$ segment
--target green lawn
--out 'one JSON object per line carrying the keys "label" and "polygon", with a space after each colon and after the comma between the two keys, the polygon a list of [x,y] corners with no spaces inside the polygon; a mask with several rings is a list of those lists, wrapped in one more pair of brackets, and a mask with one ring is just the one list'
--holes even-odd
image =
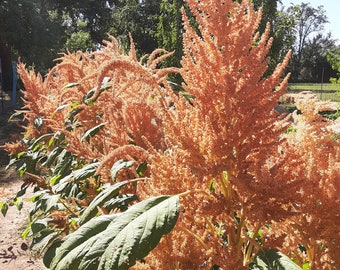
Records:
{"label": "green lawn", "polygon": [[321,100],[329,100],[336,101],[340,102],[340,85],[337,85],[329,83],[319,84],[321,83],[293,83],[289,84],[287,92],[313,91],[318,95]]}

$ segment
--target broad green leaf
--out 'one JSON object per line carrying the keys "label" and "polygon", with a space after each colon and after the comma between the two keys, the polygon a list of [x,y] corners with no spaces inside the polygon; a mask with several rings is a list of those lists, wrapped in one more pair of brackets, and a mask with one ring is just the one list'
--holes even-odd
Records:
{"label": "broad green leaf", "polygon": [[42,127],[43,123],[43,118],[41,117],[36,117],[33,122],[35,127],[40,131]]}
{"label": "broad green leaf", "polygon": [[147,169],[147,162],[142,162],[144,163],[139,164],[136,169],[137,174],[141,177],[142,177],[144,173]]}
{"label": "broad green leaf", "polygon": [[254,261],[250,266],[249,270],[302,270],[298,265],[294,263],[291,259],[282,253],[278,251],[271,249],[261,249],[257,254]]}
{"label": "broad green leaf", "polygon": [[52,219],[48,218],[43,218],[45,219],[41,219],[34,221],[31,225],[31,232],[34,234],[36,234],[42,231],[47,229],[49,225],[48,226],[48,222]]}
{"label": "broad green leaf", "polygon": [[[93,100],[92,97],[93,97],[95,93],[97,88],[92,88],[83,98],[83,102],[87,105],[92,105],[96,100],[99,96],[99,95],[98,95],[96,99]],[[100,94],[104,91],[112,87],[110,86],[112,85],[106,84],[112,79],[109,77],[105,77],[102,82],[101,88],[99,89],[99,93]]]}
{"label": "broad green leaf", "polygon": [[81,195],[81,190],[78,184],[73,182],[72,180],[73,176],[71,173],[60,180],[57,184],[52,187],[52,191],[60,194],[64,197],[66,197],[70,199],[73,197],[78,198],[80,198],[82,194]]}
{"label": "broad green leaf", "polygon": [[101,206],[106,202],[119,194],[120,189],[130,181],[122,181],[101,191],[92,201],[88,207],[85,210],[80,219],[79,224],[83,224],[95,216],[98,212],[98,206]]}
{"label": "broad green leaf", "polygon": [[59,177],[57,181],[52,188],[52,191],[55,193],[61,193],[65,190],[66,186],[70,184],[71,181],[73,176],[72,174],[69,174],[60,179],[60,175],[58,175]]}
{"label": "broad green leaf", "polygon": [[69,83],[64,86],[63,89],[66,89],[74,87],[80,85],[80,83],[74,82],[70,83]]}
{"label": "broad green leaf", "polygon": [[1,201],[0,204],[0,209],[3,216],[5,217],[7,213],[8,209],[9,208],[7,203],[3,201]]}
{"label": "broad green leaf", "polygon": [[[179,210],[179,196],[170,197],[164,196],[156,198],[155,199],[156,204],[127,224],[124,227],[120,227],[120,224],[115,224],[114,228],[121,228],[121,230],[106,249],[102,256],[98,269],[101,270],[108,270],[112,269],[123,270],[127,269],[135,264],[136,260],[144,258],[152,249],[156,247],[163,235],[169,233],[175,225],[177,221]],[[159,201],[159,199],[163,199],[164,197],[167,199]]]}
{"label": "broad green leaf", "polygon": [[43,190],[42,189],[41,194],[37,193],[34,194],[34,203],[31,208],[29,214],[30,212],[30,216],[32,216],[40,211],[42,211],[45,213],[47,213],[51,211],[56,209],[59,210],[63,210],[66,208],[60,202],[59,204],[60,194],[52,194],[47,190]]}
{"label": "broad green leaf", "polygon": [[[122,214],[113,214],[111,215],[100,216],[90,220],[90,221],[83,225],[76,231],[68,235],[65,240],[60,247],[56,251],[56,255],[53,259],[50,266],[49,266],[51,270],[54,269],[78,269],[77,266],[79,266],[82,256],[84,256],[87,250],[83,250],[84,246],[89,245],[89,243],[95,241],[97,236],[107,228],[111,221],[119,217]],[[45,252],[49,254],[49,251]]]}
{"label": "broad green leaf", "polygon": [[116,180],[117,175],[120,170],[124,168],[128,168],[132,166],[134,162],[135,161],[118,160],[118,161],[114,163],[110,170],[111,179],[114,181]]}
{"label": "broad green leaf", "polygon": [[65,171],[61,165],[65,166],[65,168],[67,168],[71,165],[72,161],[72,157],[68,157],[70,158],[63,160],[64,164],[60,163],[59,161],[55,169],[55,173],[59,173],[54,177],[50,179],[50,183],[54,186],[52,188],[53,192],[61,193],[65,194],[68,192],[65,192],[67,187],[72,188],[72,186],[76,186],[76,182],[85,179],[94,175],[99,164],[99,162],[96,162],[85,165],[83,168],[70,172],[62,177],[61,172]]}
{"label": "broad green leaf", "polygon": [[59,194],[55,194],[55,195],[48,194],[45,198],[41,199],[44,204],[43,203],[43,207],[46,213],[47,212],[48,212],[55,209],[58,209],[60,196]]}
{"label": "broad green leaf", "polygon": [[52,245],[53,246],[54,246],[54,242],[61,242],[58,238],[59,234],[58,232],[50,229],[44,228],[46,229],[41,230],[38,234],[34,235],[34,237],[30,248],[35,251],[38,251],[39,253],[43,253],[43,251],[46,255],[46,251],[50,250]]}
{"label": "broad green leaf", "polygon": [[143,201],[132,206],[126,211],[122,213],[96,217],[90,220],[83,225],[76,231],[67,236],[65,241],[56,252],[56,256],[53,260],[50,267],[51,270],[69,270],[73,269],[82,270],[103,269],[107,270],[112,269],[119,270],[126,269],[135,264],[136,260],[143,258],[157,245],[163,235],[169,233],[176,224],[179,212],[179,196],[160,196]]}
{"label": "broad green leaf", "polygon": [[30,142],[32,142],[30,146],[29,145],[29,149],[34,151],[35,150],[39,148],[41,142],[47,138],[52,136],[55,134],[51,133],[46,133],[48,134],[45,134],[36,139],[36,140]]}
{"label": "broad green leaf", "polygon": [[85,139],[88,143],[91,136],[92,137],[96,135],[99,131],[102,128],[108,123],[106,122],[104,123],[102,123],[86,131],[83,135],[81,139],[82,143]]}
{"label": "broad green leaf", "polygon": [[64,148],[58,156],[56,164],[53,170],[54,175],[60,174],[58,175],[64,176],[66,172],[67,172],[71,165],[73,160],[73,156],[68,152]]}
{"label": "broad green leaf", "polygon": [[14,205],[17,207],[18,211],[22,211],[21,210],[23,206],[23,202],[21,198],[15,198],[13,201]]}
{"label": "broad green leaf", "polygon": [[53,241],[49,246],[45,253],[44,252],[43,261],[44,265],[48,268],[49,268],[52,261],[56,256],[56,252],[57,248],[59,248],[62,243],[62,240],[61,242],[58,238],[56,239],[52,239]]}
{"label": "broad green leaf", "polygon": [[96,162],[85,165],[83,168],[73,171],[72,173],[74,178],[72,179],[75,181],[79,181],[85,179],[94,175],[96,171],[96,170],[100,163],[99,162]]}
{"label": "broad green leaf", "polygon": [[24,114],[24,112],[18,111],[20,112],[16,112],[11,115],[8,120],[8,122],[10,122],[15,118]]}
{"label": "broad green leaf", "polygon": [[63,149],[59,147],[55,147],[57,148],[54,148],[48,156],[46,160],[42,165],[48,167],[50,167],[55,160]]}
{"label": "broad green leaf", "polygon": [[55,115],[58,111],[60,111],[69,106],[71,105],[69,104],[64,104],[58,107],[58,108],[53,111],[50,117],[53,119]]}
{"label": "broad green leaf", "polygon": [[129,203],[138,199],[138,198],[136,195],[132,194],[121,194],[111,199],[103,204],[103,207],[108,211],[110,211],[114,209],[118,209],[121,211],[125,211],[128,207]]}

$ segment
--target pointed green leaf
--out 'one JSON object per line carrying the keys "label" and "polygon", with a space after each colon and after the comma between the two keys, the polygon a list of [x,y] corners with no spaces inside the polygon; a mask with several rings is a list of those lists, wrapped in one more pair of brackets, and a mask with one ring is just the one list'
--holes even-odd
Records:
{"label": "pointed green leaf", "polygon": [[119,171],[124,168],[128,168],[132,166],[134,162],[135,161],[118,160],[118,161],[114,163],[110,170],[111,178],[114,182],[116,179],[116,177]]}
{"label": "pointed green leaf", "polygon": [[21,111],[18,112],[16,112],[11,115],[8,120],[8,122],[11,122],[13,119],[18,117],[19,116],[23,115],[25,113]]}
{"label": "pointed green leaf", "polygon": [[22,196],[25,195],[28,187],[28,184],[25,183],[21,185],[20,189],[17,193],[15,197],[17,198]]}
{"label": "pointed green leaf", "polygon": [[43,118],[41,117],[36,117],[33,122],[35,127],[40,131],[43,124]]}
{"label": "pointed green leaf", "polygon": [[7,213],[8,209],[9,208],[7,203],[3,201],[1,201],[0,204],[0,209],[3,216],[5,217]]}
{"label": "pointed green leaf", "polygon": [[45,212],[48,212],[55,209],[58,209],[59,203],[58,203],[60,198],[60,194],[57,194],[53,195],[49,194],[46,198],[42,199],[44,202],[44,208]]}
{"label": "pointed green leaf", "polygon": [[34,151],[35,150],[39,149],[40,145],[40,143],[44,141],[47,138],[53,136],[53,133],[48,133],[46,134],[45,134],[36,139],[37,140],[32,141],[32,143],[29,147],[29,149]]}
{"label": "pointed green leaf", "polygon": [[111,221],[119,217],[122,214],[113,214],[111,215],[100,216],[90,220],[90,221],[83,225],[76,231],[68,235],[65,240],[60,247],[56,251],[56,255],[53,259],[50,266],[50,270],[73,269],[77,269],[82,259],[86,252],[86,249],[84,252],[84,247],[95,241],[97,236],[107,228]]}
{"label": "pointed green leaf", "polygon": [[82,168],[73,172],[72,173],[74,177],[73,180],[75,181],[79,181],[85,179],[94,175],[98,166],[99,166],[99,162],[95,162],[86,165]]}
{"label": "pointed green leaf", "polygon": [[79,224],[83,224],[95,216],[98,212],[98,206],[101,206],[106,202],[119,194],[120,189],[130,181],[121,181],[123,182],[116,183],[116,184],[105,189],[96,196],[85,210],[83,214],[80,219]]}
{"label": "pointed green leaf", "polygon": [[294,263],[291,259],[282,253],[278,251],[271,249],[261,249],[257,254],[254,261],[250,266],[249,270],[302,270],[298,265]]}
{"label": "pointed green leaf", "polygon": [[57,148],[54,148],[48,156],[47,160],[42,164],[43,166],[50,167],[55,160],[63,149],[59,147],[55,147]]}
{"label": "pointed green leaf", "polygon": [[56,112],[60,111],[69,106],[71,105],[69,104],[64,104],[62,105],[57,108],[56,108],[54,112]]}
{"label": "pointed green leaf", "polygon": [[121,194],[111,199],[103,204],[103,207],[108,211],[110,211],[114,209],[118,209],[121,211],[125,211],[128,207],[129,203],[138,199],[138,198],[136,195],[132,194]]}
{"label": "pointed green leaf", "polygon": [[66,89],[74,87],[80,85],[80,83],[74,82],[70,83],[69,83],[64,86],[63,89]]}
{"label": "pointed green leaf", "polygon": [[81,139],[82,143],[85,139],[88,143],[91,136],[92,137],[96,135],[99,131],[102,128],[108,123],[106,122],[104,123],[102,123],[86,131],[83,135]]}
{"label": "pointed green leaf", "polygon": [[91,98],[94,94],[96,90],[96,88],[93,88],[90,90],[89,91],[83,98],[83,101],[85,101]]}
{"label": "pointed green leaf", "polygon": [[146,200],[134,205],[124,212],[119,214],[95,217],[83,225],[76,231],[70,234],[62,245],[57,250],[56,255],[51,264],[50,270],[66,270],[75,269],[79,270],[102,269],[108,270],[111,269],[119,270],[126,269],[135,264],[136,260],[143,258],[157,245],[163,235],[169,233],[176,224],[179,212],[179,196],[161,196]]}
{"label": "pointed green leaf", "polygon": [[144,163],[139,164],[136,169],[137,174],[141,177],[142,177],[144,173],[147,169],[147,162],[142,162]]}
{"label": "pointed green leaf", "polygon": [[21,210],[23,206],[23,202],[21,198],[15,198],[13,201],[15,206],[17,207],[18,211],[22,211]]}
{"label": "pointed green leaf", "polygon": [[60,111],[69,106],[71,105],[69,104],[64,104],[60,106],[53,111],[50,117],[53,119],[55,115],[58,111]]}
{"label": "pointed green leaf", "polygon": [[58,232],[48,229],[44,229],[39,232],[39,235],[34,237],[32,242],[31,247],[32,250],[36,250],[41,252],[46,251],[44,250],[49,247],[47,246],[53,242],[53,241],[57,239],[58,235]]}
{"label": "pointed green leaf", "polygon": [[[87,105],[92,105],[96,100],[99,96],[100,95],[98,95],[96,99],[92,99],[97,89],[98,88],[92,88],[83,98],[83,102]],[[108,89],[111,88],[111,87],[112,86],[107,83],[110,82],[111,78],[109,77],[105,77],[102,82],[102,84],[99,90],[99,94]]]}
{"label": "pointed green leaf", "polygon": [[113,228],[122,228],[117,235],[106,249],[101,258],[98,270],[106,270],[115,269],[120,270],[127,269],[135,264],[136,260],[144,258],[152,249],[156,247],[163,235],[169,233],[177,222],[179,210],[179,196],[170,197],[164,196],[162,197],[154,198],[155,204],[146,211],[128,223],[124,227],[119,225],[124,222],[119,223],[120,218]]}

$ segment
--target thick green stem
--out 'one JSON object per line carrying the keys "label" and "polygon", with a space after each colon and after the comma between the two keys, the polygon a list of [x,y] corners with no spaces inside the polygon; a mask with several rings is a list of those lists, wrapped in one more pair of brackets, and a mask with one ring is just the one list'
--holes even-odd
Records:
{"label": "thick green stem", "polygon": [[256,242],[255,240],[261,227],[259,222],[256,227],[253,233],[253,236],[249,239],[249,244],[245,254],[244,257],[243,265],[245,266],[249,264],[251,260],[251,254],[252,256],[254,246],[258,244]]}

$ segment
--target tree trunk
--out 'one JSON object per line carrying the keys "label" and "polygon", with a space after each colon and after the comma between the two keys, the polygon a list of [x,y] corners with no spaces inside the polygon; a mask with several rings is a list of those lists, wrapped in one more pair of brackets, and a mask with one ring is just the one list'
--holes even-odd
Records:
{"label": "tree trunk", "polygon": [[2,43],[0,43],[0,49],[1,69],[1,77],[0,77],[2,89],[7,92],[12,91],[12,75],[13,77],[12,70],[12,64],[11,51],[9,47]]}

